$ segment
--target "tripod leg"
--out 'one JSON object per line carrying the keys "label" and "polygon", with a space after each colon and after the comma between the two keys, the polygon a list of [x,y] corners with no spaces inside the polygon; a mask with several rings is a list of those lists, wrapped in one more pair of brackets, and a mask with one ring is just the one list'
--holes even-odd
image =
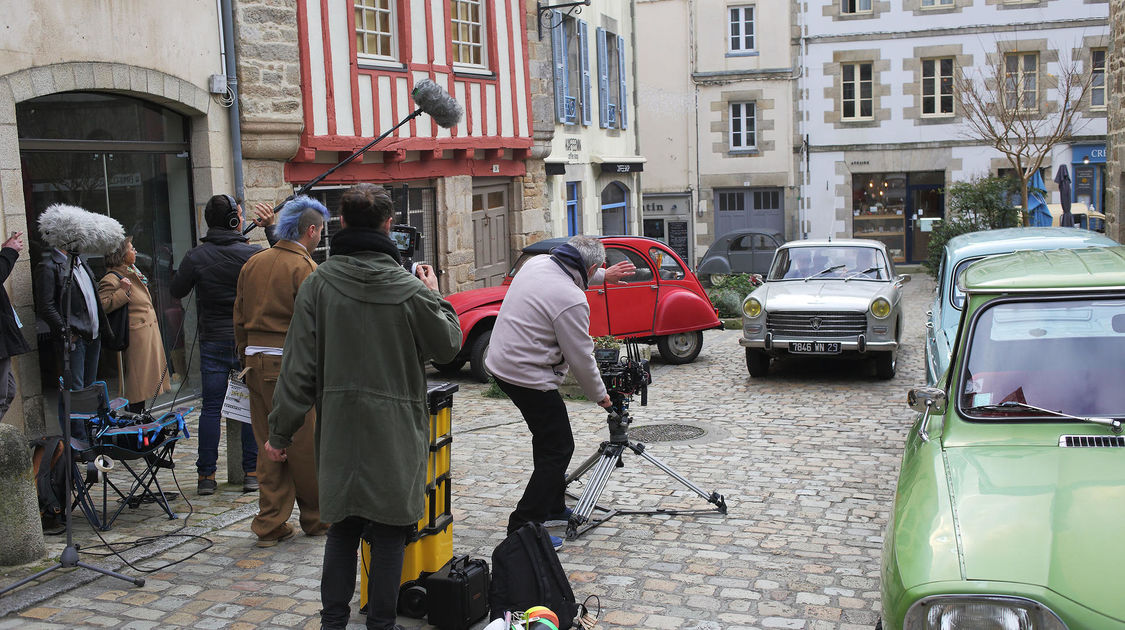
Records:
{"label": "tripod leg", "polygon": [[103,568],[94,566],[81,562],[77,562],[76,565],[77,566],[97,572],[107,576],[113,577],[130,582],[137,586],[144,586],[145,582],[145,579],[140,577],[134,578]]}
{"label": "tripod leg", "polygon": [[579,478],[595,464],[601,457],[606,447],[606,443],[603,443],[595,453],[588,458],[571,473],[565,478],[565,484],[568,485],[574,480]]}
{"label": "tripod leg", "polygon": [[715,492],[708,493],[647,452],[643,443],[639,443],[629,442],[628,445],[631,450],[659,468],[670,476],[684,485],[709,502],[715,505],[719,508],[719,512],[725,514],[728,510],[723,496]]}
{"label": "tripod leg", "polygon": [[589,521],[598,501],[608,482],[610,475],[620,459],[622,452],[621,445],[606,445],[589,480],[573,511],[570,521],[567,527],[567,539],[572,540],[577,537],[579,527]]}

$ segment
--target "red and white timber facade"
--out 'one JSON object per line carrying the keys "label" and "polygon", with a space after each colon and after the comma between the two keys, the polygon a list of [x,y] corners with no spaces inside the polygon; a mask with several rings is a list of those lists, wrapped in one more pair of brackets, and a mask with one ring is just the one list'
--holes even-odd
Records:
{"label": "red and white timber facade", "polygon": [[398,194],[396,211],[409,213],[407,220],[424,231],[425,257],[442,271],[442,289],[449,291],[496,283],[511,262],[511,251],[519,241],[509,227],[523,210],[523,180],[533,145],[528,66],[527,19],[521,0],[473,3],[481,11],[473,16],[484,27],[471,37],[478,45],[473,64],[455,63],[455,10],[449,0],[399,0],[393,4],[393,59],[372,59],[357,50],[357,15],[364,16],[353,0],[297,0],[297,14],[304,127],[297,152],[285,165],[285,179],[295,187],[309,181],[404,119],[417,108],[410,94],[416,82],[428,78],[438,83],[464,107],[463,121],[448,130],[439,126],[426,114],[416,117],[318,185],[334,213],[332,191],[360,181],[388,185]]}

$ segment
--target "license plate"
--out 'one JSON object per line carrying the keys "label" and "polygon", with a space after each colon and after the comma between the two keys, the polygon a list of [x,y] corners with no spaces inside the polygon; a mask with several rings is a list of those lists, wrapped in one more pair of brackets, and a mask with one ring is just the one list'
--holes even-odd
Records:
{"label": "license plate", "polygon": [[789,342],[789,351],[793,353],[828,354],[837,354],[841,351],[839,342]]}

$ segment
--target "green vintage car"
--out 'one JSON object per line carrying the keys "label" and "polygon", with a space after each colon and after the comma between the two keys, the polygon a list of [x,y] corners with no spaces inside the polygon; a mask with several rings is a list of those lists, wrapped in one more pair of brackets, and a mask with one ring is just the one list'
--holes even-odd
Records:
{"label": "green vintage car", "polygon": [[906,442],[892,515],[885,534],[881,569],[882,628],[889,630],[1064,630],[1125,629],[1125,548],[1115,537],[1125,526],[1125,436],[1120,435],[1125,412],[1125,247],[1018,252],[987,259],[966,268],[958,282],[968,299],[947,373],[935,386],[910,390],[907,403],[919,413]]}

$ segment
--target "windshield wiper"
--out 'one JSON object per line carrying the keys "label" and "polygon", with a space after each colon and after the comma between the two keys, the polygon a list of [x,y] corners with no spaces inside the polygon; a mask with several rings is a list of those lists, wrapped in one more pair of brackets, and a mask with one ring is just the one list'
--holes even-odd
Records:
{"label": "windshield wiper", "polygon": [[995,411],[993,412],[1020,410],[1032,410],[1050,414],[1055,416],[1109,427],[1116,434],[1120,434],[1122,430],[1122,422],[1113,418],[1101,417],[1085,417],[1052,410],[1016,401],[1007,401],[997,404],[983,405],[966,408],[965,412],[982,412]]}
{"label": "windshield wiper", "polygon": [[837,264],[824,269],[812,275],[804,278],[805,283],[806,282],[811,279],[824,274],[846,267],[846,265],[842,264]]}
{"label": "windshield wiper", "polygon": [[845,277],[844,280],[845,282],[855,277],[876,271],[879,271],[883,268],[880,266],[873,266],[863,270],[855,272]]}

